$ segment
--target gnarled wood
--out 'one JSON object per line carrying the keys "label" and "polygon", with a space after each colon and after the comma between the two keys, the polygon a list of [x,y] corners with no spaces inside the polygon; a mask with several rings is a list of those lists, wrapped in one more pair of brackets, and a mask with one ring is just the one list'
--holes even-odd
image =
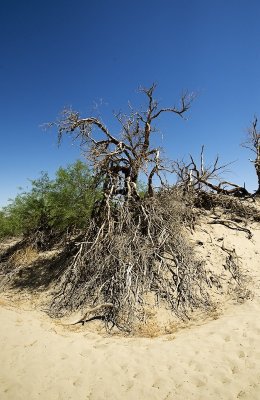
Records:
{"label": "gnarled wood", "polygon": [[105,308],[112,308],[114,304],[110,303],[104,303],[94,307],[79,311],[75,316],[75,314],[69,317],[63,325],[75,325],[79,323],[85,324],[84,323],[88,318],[90,314],[94,314],[101,310]]}

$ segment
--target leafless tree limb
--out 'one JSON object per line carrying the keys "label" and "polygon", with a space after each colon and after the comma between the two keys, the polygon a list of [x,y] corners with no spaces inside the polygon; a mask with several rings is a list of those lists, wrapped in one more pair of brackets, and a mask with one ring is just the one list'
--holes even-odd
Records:
{"label": "leafless tree limb", "polygon": [[242,142],[242,146],[249,149],[255,154],[255,158],[254,160],[250,160],[254,165],[257,177],[258,185],[255,195],[260,195],[260,132],[257,127],[258,121],[257,117],[255,116],[250,128],[248,130],[248,138],[243,144]]}
{"label": "leafless tree limb", "polygon": [[191,188],[197,190],[210,190],[216,193],[220,194],[240,196],[249,196],[250,194],[245,187],[242,187],[234,183],[223,180],[220,179],[220,175],[225,172],[227,168],[231,163],[228,163],[223,165],[219,165],[219,157],[217,156],[213,164],[209,166],[205,166],[204,161],[204,146],[202,146],[200,157],[200,165],[198,168],[197,164],[192,155],[190,155],[190,162],[187,164],[182,161],[181,162],[177,161],[174,164],[174,170],[177,175],[179,184],[183,186],[187,191]]}
{"label": "leafless tree limb", "polygon": [[158,176],[161,180],[161,174],[166,168],[160,155],[160,149],[151,147],[151,136],[154,131],[153,123],[161,114],[166,112],[175,114],[182,117],[189,110],[193,97],[186,92],[181,98],[180,107],[172,107],[160,108],[158,101],[154,99],[155,83],[149,88],[140,88],[141,92],[146,96],[147,102],[147,109],[143,112],[137,112],[130,108],[130,114],[117,113],[115,116],[120,125],[122,130],[117,134],[112,134],[106,126],[98,119],[94,117],[81,118],[79,113],[69,110],[65,110],[61,119],[55,123],[59,132],[58,137],[60,142],[64,134],[72,135],[74,139],[80,140],[80,144],[82,149],[86,154],[95,171],[97,185],[102,182],[104,195],[102,207],[108,199],[116,198],[118,196],[123,196],[123,198],[136,200],[140,197],[137,188],[138,177],[142,171],[147,175],[147,192],[148,196],[153,196],[154,192],[153,187],[153,177]]}

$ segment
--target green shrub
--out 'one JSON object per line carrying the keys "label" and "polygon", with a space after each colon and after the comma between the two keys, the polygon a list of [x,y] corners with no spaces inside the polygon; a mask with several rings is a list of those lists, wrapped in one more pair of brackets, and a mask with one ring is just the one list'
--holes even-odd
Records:
{"label": "green shrub", "polygon": [[91,172],[87,166],[81,161],[77,161],[66,168],[59,168],[56,174],[55,179],[51,180],[47,173],[43,173],[39,179],[31,181],[32,189],[28,192],[24,192],[16,196],[14,200],[0,212],[0,237],[15,236],[22,234],[27,234],[37,229],[43,229],[48,228],[53,230],[62,232],[68,229],[77,228],[83,228],[88,222],[93,206],[94,202],[100,195],[99,190],[93,188],[93,180]]}

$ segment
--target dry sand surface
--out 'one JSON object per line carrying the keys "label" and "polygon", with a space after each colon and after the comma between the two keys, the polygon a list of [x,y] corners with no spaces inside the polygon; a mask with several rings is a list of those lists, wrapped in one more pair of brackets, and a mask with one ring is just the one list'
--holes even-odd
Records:
{"label": "dry sand surface", "polygon": [[[32,400],[36,399],[57,400],[117,400],[154,400],[211,400],[230,400],[239,399],[256,400],[260,399],[260,263],[258,251],[260,251],[260,230],[254,230],[253,240],[249,241],[244,232],[233,231],[222,226],[210,226],[209,235],[202,231],[198,231],[195,238],[200,238],[205,244],[207,253],[211,251],[211,240],[224,238],[226,246],[235,246],[247,271],[252,277],[254,297],[242,304],[230,304],[218,319],[204,321],[172,334],[154,338],[135,338],[100,335],[88,331],[86,327],[68,328],[62,327],[48,318],[45,314],[29,310],[24,307],[16,308],[3,299],[0,309],[0,339],[1,347],[0,400]],[[216,254],[216,263],[220,262]]]}

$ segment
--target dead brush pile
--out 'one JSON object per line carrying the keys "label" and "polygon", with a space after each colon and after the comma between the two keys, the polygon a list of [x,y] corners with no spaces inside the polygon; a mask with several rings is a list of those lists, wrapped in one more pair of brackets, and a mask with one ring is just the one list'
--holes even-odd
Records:
{"label": "dead brush pile", "polygon": [[79,243],[75,243],[77,250],[71,259],[66,271],[58,283],[49,310],[52,316],[59,317],[78,309],[88,306],[104,305],[101,315],[99,311],[95,316],[104,320],[108,328],[114,326],[125,331],[131,332],[136,324],[140,323],[144,317],[144,310],[147,306],[146,301],[147,294],[152,293],[157,300],[157,305],[161,305],[171,311],[180,318],[185,319],[189,317],[192,311],[199,308],[208,310],[214,307],[210,294],[212,287],[219,288],[218,276],[207,270],[203,261],[196,258],[196,254],[186,236],[184,227],[190,227],[194,222],[194,212],[185,203],[173,198],[171,192],[164,191],[157,196],[142,201],[134,207],[126,204],[117,206],[114,210],[109,213],[110,217],[99,226],[93,220],[84,237]]}
{"label": "dead brush pile", "polygon": [[[205,262],[197,257],[195,249],[186,236],[187,229],[192,229],[200,212],[192,206],[191,197],[184,196],[182,191],[176,188],[162,191],[154,197],[142,199],[134,205],[130,202],[104,207],[102,212],[101,223],[92,219],[85,233],[81,233],[75,240],[71,240],[55,258],[41,268],[39,260],[33,261],[37,250],[30,247],[30,260],[28,260],[28,248],[20,245],[3,256],[0,264],[6,288],[20,288],[34,290],[43,290],[40,284],[45,280],[49,282],[44,287],[51,299],[47,306],[47,312],[54,318],[66,316],[76,311],[89,309],[89,313],[79,322],[95,319],[103,320],[108,330],[115,326],[124,332],[135,332],[137,326],[146,322],[147,296],[153,297],[157,306],[165,308],[182,320],[190,318],[194,310],[202,310],[210,312],[216,308],[211,296],[212,291],[223,293],[223,283],[220,279],[221,271],[217,274],[206,268]],[[228,279],[233,281],[234,289],[242,284],[239,263],[235,263],[236,274],[230,269]],[[31,264],[26,270],[26,265],[21,266],[22,257],[26,257],[26,264]],[[24,279],[28,275],[26,285]],[[53,279],[48,279],[52,273]],[[41,282],[35,287],[35,282]]]}
{"label": "dead brush pile", "polygon": [[252,197],[241,197],[241,198],[223,194],[216,193],[212,193],[207,191],[199,190],[201,191],[195,191],[190,194],[190,202],[193,203],[194,207],[198,209],[207,210],[213,212],[218,209],[231,218],[235,220],[240,220],[240,219],[249,221],[260,222],[260,210],[257,198]]}

